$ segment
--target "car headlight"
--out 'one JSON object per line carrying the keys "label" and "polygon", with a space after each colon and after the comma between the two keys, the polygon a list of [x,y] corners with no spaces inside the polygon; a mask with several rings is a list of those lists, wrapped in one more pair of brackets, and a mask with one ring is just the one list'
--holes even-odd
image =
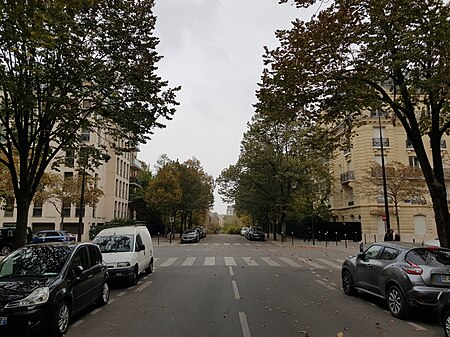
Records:
{"label": "car headlight", "polygon": [[29,306],[37,305],[46,303],[48,301],[49,297],[49,292],[50,292],[48,287],[43,287],[35,290],[28,296],[25,298],[15,301],[9,303],[4,307],[7,308],[13,308]]}
{"label": "car headlight", "polygon": [[118,264],[117,262],[117,266],[118,268],[129,267],[130,265],[130,263],[128,262],[119,262]]}

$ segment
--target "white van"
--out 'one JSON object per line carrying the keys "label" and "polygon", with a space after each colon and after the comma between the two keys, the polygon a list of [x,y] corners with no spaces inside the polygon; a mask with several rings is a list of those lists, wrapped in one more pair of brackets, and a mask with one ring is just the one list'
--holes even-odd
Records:
{"label": "white van", "polygon": [[97,234],[93,242],[99,246],[102,252],[103,260],[106,262],[111,280],[125,280],[131,285],[136,285],[139,274],[143,272],[150,274],[153,270],[154,257],[153,256],[153,247],[152,238],[146,226],[123,226],[121,227],[113,227],[104,229]]}

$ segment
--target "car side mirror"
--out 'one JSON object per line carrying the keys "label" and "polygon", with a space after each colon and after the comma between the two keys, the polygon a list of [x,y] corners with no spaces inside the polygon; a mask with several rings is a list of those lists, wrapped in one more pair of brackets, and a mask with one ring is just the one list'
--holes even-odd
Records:
{"label": "car side mirror", "polygon": [[358,253],[357,256],[358,259],[360,259],[364,260],[364,253]]}
{"label": "car side mirror", "polygon": [[140,244],[138,247],[139,252],[140,251],[145,250],[145,245],[144,244]]}
{"label": "car side mirror", "polygon": [[79,277],[80,277],[84,270],[82,266],[81,265],[77,265],[79,266],[76,266],[72,269],[74,276]]}

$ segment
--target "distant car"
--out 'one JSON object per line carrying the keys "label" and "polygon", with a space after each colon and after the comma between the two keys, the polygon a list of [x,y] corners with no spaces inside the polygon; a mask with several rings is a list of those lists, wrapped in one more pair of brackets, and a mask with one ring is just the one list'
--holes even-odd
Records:
{"label": "distant car", "polygon": [[424,245],[429,246],[435,246],[440,247],[440,242],[439,238],[438,238],[424,242]]}
{"label": "distant car", "polygon": [[265,241],[265,234],[260,226],[253,226],[249,228],[245,235],[245,237],[249,240],[258,240]]}
{"label": "distant car", "polygon": [[102,261],[102,257],[99,247],[91,243],[69,243],[47,243],[30,245],[17,249],[0,262],[0,292],[1,296],[0,317],[0,336],[26,336],[30,335],[58,337],[62,336],[68,331],[70,318],[79,313],[92,304],[104,305],[108,303],[110,294],[108,270],[106,264]]}
{"label": "distant car", "polygon": [[[6,256],[10,254],[13,249],[15,242],[15,236],[16,228],[14,227],[3,227],[5,228],[0,228],[0,255]],[[31,242],[33,237],[31,228],[27,227],[27,243]]]}
{"label": "distant car", "polygon": [[198,230],[194,228],[190,229],[185,230],[181,236],[181,240],[180,238],[181,243],[192,242],[199,242],[200,238]]}
{"label": "distant car", "polygon": [[440,292],[445,289],[450,289],[450,249],[433,246],[423,246],[418,244],[395,242],[385,242],[371,244],[365,252],[347,258],[343,264],[341,273],[343,292],[348,295],[355,295],[359,290],[385,299],[392,315],[399,318],[406,318],[413,307],[425,307],[434,308],[437,303],[437,298]]}
{"label": "distant car", "polygon": [[441,292],[438,296],[438,309],[439,317],[440,321],[444,328],[444,332],[446,337],[450,337],[450,290],[446,290]]}
{"label": "distant car", "polygon": [[241,228],[240,234],[241,236],[245,236],[249,228],[249,227],[244,226],[244,227]]}
{"label": "distant car", "polygon": [[63,230],[44,230],[36,233],[34,235],[31,243],[36,244],[34,243],[53,242],[67,242],[76,241],[74,236],[68,232]]}

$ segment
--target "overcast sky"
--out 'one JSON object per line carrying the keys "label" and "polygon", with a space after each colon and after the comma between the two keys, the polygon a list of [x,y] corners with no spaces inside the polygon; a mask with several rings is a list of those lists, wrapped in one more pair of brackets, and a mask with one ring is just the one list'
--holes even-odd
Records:
{"label": "overcast sky", "polygon": [[[156,0],[155,12],[157,23],[155,35],[161,39],[157,51],[164,57],[159,63],[159,73],[164,80],[168,80],[172,88],[181,84],[182,88],[178,95],[179,106],[173,120],[168,122],[166,129],[158,129],[149,143],[141,146],[139,157],[153,168],[161,154],[167,154],[170,159],[182,162],[193,157],[199,160],[207,173],[217,178],[221,171],[237,161],[243,134],[254,111],[253,105],[256,101],[255,92],[263,70],[262,58],[264,45],[273,48],[278,45],[274,32],[278,29],[290,28],[292,22],[296,17],[307,20],[314,14],[314,9],[297,9],[290,5],[279,5],[277,0]],[[226,208],[216,191],[214,211],[225,214]]]}

